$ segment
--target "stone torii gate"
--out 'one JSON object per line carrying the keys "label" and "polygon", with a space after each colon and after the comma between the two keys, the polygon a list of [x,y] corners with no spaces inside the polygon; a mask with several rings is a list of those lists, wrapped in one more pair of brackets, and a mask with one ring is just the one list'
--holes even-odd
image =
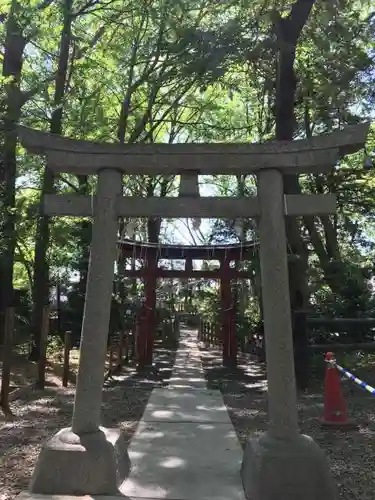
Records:
{"label": "stone torii gate", "polygon": [[[40,454],[30,486],[31,492],[44,494],[96,494],[109,495],[118,493],[118,482],[127,472],[127,458],[118,432],[100,427],[103,379],[117,239],[117,217],[212,218],[235,219],[245,217],[259,218],[260,257],[266,345],[269,412],[269,428],[265,435],[248,443],[242,465],[242,475],[246,495],[253,500],[331,500],[335,495],[324,454],[312,440],[299,432],[294,369],[292,332],[289,293],[285,216],[324,215],[335,213],[335,195],[283,195],[283,174],[329,173],[340,158],[363,147],[368,131],[368,124],[361,124],[341,131],[307,140],[258,144],[184,144],[130,145],[100,144],[69,139],[21,127],[19,133],[22,144],[28,151],[46,156],[47,166],[55,172],[64,172],[79,175],[98,175],[96,197],[71,194],[50,194],[45,196],[44,205],[46,214],[64,216],[93,216],[91,249],[82,332],[80,362],[71,428],[63,429],[46,444]],[[256,197],[229,198],[199,197],[197,190],[198,174],[256,174],[258,179],[258,193]],[[142,198],[122,196],[122,174],[133,175],[181,175],[183,196],[175,198]]]}

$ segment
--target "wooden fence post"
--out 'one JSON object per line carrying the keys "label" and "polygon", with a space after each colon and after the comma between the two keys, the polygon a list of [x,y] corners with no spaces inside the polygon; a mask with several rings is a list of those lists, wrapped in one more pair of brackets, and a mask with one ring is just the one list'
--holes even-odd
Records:
{"label": "wooden fence post", "polygon": [[124,332],[122,329],[119,334],[118,354],[117,367],[117,368],[120,374],[121,373],[122,367],[123,358],[124,344]]}
{"label": "wooden fence post", "polygon": [[36,387],[40,389],[45,389],[45,378],[46,358],[46,354],[47,342],[49,331],[50,309],[50,305],[46,305],[43,309],[41,330],[40,341],[40,349],[38,365],[38,374],[36,383]]}
{"label": "wooden fence post", "polygon": [[136,348],[137,350],[137,342],[136,338],[137,332],[137,326],[134,326],[132,330],[132,338],[131,342],[132,350],[131,359],[136,359],[137,353]]}
{"label": "wooden fence post", "polygon": [[134,344],[135,346],[135,327],[133,324],[133,326],[130,332],[129,331],[128,350],[128,361],[132,360],[134,357],[135,349]]}
{"label": "wooden fence post", "polygon": [[1,407],[4,413],[4,414],[11,414],[9,406],[9,396],[10,380],[12,356],[12,351],[14,331],[14,307],[8,307],[5,312],[5,316],[4,321],[5,325],[4,332],[5,333],[4,340],[3,349],[2,372],[1,390],[0,395]]}
{"label": "wooden fence post", "polygon": [[124,351],[125,349],[124,360],[127,365],[129,361],[130,337],[132,331],[127,331],[125,335],[124,344]]}
{"label": "wooden fence post", "polygon": [[169,322],[167,319],[167,321],[163,323],[162,328],[162,339],[161,339],[163,344],[165,344],[167,336],[167,334],[169,327]]}
{"label": "wooden fence post", "polygon": [[134,359],[138,365],[140,363],[144,355],[144,353],[140,349],[144,350],[144,339],[139,338],[143,332],[141,329],[141,324],[137,323],[135,328],[134,343]]}
{"label": "wooden fence post", "polygon": [[246,340],[246,336],[244,334],[240,339],[240,349],[243,354],[245,351]]}
{"label": "wooden fence post", "polygon": [[68,386],[69,374],[70,355],[71,343],[71,331],[66,331],[64,337],[64,355],[63,366],[62,383],[63,387],[67,387]]}
{"label": "wooden fence post", "polygon": [[113,371],[113,352],[114,348],[113,341],[111,338],[110,342],[109,353],[109,367],[108,371],[110,377],[111,376]]}

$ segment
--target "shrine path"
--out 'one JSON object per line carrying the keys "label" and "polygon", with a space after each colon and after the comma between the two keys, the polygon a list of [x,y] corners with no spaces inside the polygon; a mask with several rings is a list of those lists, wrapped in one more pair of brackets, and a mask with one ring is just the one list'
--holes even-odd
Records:
{"label": "shrine path", "polygon": [[182,328],[174,367],[168,388],[154,389],[141,420],[128,448],[131,465],[130,475],[121,486],[121,492],[132,499],[207,500],[245,500],[240,473],[243,452],[219,390],[211,390],[207,389],[198,347],[196,331]]}

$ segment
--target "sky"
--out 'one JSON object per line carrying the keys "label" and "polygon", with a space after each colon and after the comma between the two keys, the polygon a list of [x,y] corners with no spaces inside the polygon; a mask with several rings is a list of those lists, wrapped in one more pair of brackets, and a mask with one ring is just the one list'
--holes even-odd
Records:
{"label": "sky", "polygon": [[[187,228],[188,222],[192,227],[192,220],[177,220],[179,219],[171,221],[165,220],[163,222],[166,227],[166,236],[170,242],[186,245],[194,245],[194,241],[189,230]],[[201,176],[199,179],[199,189],[201,197],[215,196],[215,186],[206,182],[202,182]],[[200,232],[205,236],[209,235],[211,220],[201,219]],[[200,239],[199,234],[196,232],[192,231],[197,244],[201,244],[203,243]]]}

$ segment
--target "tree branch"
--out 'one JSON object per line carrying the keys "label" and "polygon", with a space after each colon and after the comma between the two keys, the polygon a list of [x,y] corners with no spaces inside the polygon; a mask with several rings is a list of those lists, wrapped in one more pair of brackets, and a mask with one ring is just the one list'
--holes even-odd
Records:
{"label": "tree branch", "polygon": [[20,106],[22,107],[26,102],[32,98],[39,92],[45,88],[45,86],[55,80],[57,73],[55,72],[39,83],[27,91],[20,92]]}

